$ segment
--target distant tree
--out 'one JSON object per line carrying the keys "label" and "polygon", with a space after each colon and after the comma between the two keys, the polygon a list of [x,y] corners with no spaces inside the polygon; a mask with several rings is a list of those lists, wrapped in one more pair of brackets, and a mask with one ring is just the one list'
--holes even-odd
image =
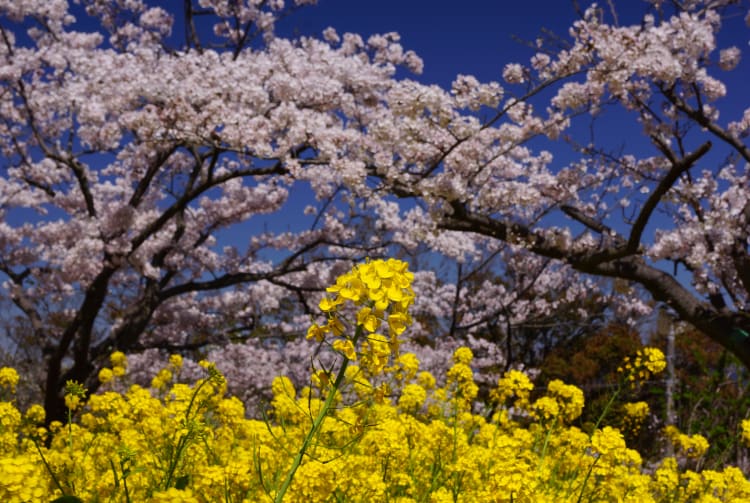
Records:
{"label": "distant tree", "polygon": [[[668,423],[665,392],[668,374],[664,373],[634,387],[623,386],[615,402],[608,404],[624,375],[617,371],[622,365],[624,355],[633,354],[643,346],[642,334],[623,324],[612,324],[579,339],[567,347],[559,347],[539,365],[536,382],[541,388],[554,378],[582,387],[585,392],[587,403],[580,420],[582,426],[587,429],[597,422],[607,407],[609,411],[602,423],[620,427],[627,436],[629,443],[645,456],[655,459],[662,458],[666,447],[665,440],[654,442]],[[708,439],[711,448],[698,462],[702,468],[717,469],[728,464],[735,464],[747,471],[748,465],[739,435],[741,421],[746,418],[750,405],[750,390],[747,369],[726,349],[699,331],[684,324],[676,324],[675,329],[674,378],[674,412],[673,423],[679,430],[688,434],[699,433]],[[649,404],[650,415],[636,431],[629,429],[623,405],[643,400]],[[647,345],[657,347],[666,353],[666,334],[655,332],[647,335]]]}
{"label": "distant tree", "polygon": [[[635,354],[643,345],[638,332],[623,324],[612,323],[591,332],[568,345],[558,347],[556,351],[548,353],[538,368],[539,372],[535,381],[542,385],[554,379],[559,379],[582,388],[585,392],[588,404],[581,419],[583,423],[595,423],[601,414],[607,402],[611,397],[619,378],[617,370],[621,365],[625,356]],[[623,400],[631,398],[623,395]]]}

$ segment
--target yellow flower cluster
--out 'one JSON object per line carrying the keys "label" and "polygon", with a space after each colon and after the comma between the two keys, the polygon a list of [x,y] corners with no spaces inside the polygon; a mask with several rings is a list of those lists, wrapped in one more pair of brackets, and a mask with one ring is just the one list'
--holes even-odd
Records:
{"label": "yellow flower cluster", "polygon": [[64,397],[66,406],[71,412],[77,410],[78,408],[84,401],[86,396],[86,390],[83,385],[73,380],[66,381],[65,392],[65,397]]}
{"label": "yellow flower cluster", "polygon": [[[736,468],[697,472],[680,468],[673,458],[664,459],[653,473],[644,470],[639,453],[628,448],[621,431],[608,425],[589,434],[570,424],[584,405],[581,391],[560,381],[548,384],[546,394],[531,402],[531,383],[523,373],[511,370],[502,377],[493,393],[498,411],[489,418],[474,412],[466,398],[473,395],[474,383],[470,369],[471,351],[459,348],[443,385],[437,387],[435,376],[420,370],[417,357],[402,353],[381,375],[390,391],[378,400],[365,400],[381,393],[381,387],[368,385],[362,367],[350,365],[343,384],[363,398],[353,406],[336,406],[322,425],[283,499],[290,502],[369,501],[477,501],[555,502],[560,501],[750,501],[750,484]],[[246,419],[242,402],[226,394],[226,383],[213,365],[202,361],[207,377],[191,385],[169,382],[159,389],[133,386],[123,394],[109,391],[91,396],[74,423],[31,433],[24,425],[44,420],[38,405],[22,414],[11,401],[0,402],[0,502],[49,501],[65,493],[90,501],[117,501],[252,502],[273,499],[296,451],[323,402],[311,387],[297,390],[285,376],[275,379],[269,422]],[[685,452],[697,453],[702,449],[695,434]],[[176,357],[164,367],[177,369]],[[86,393],[74,384],[70,392]],[[41,441],[48,434],[49,448]],[[677,434],[678,442],[688,442]]]}
{"label": "yellow flower cluster", "polygon": [[564,421],[571,422],[578,418],[582,413],[584,405],[584,395],[581,389],[575,386],[569,385],[558,379],[555,379],[548,384],[547,393],[550,397],[554,399],[558,405],[561,416]]}
{"label": "yellow flower cluster", "polygon": [[502,405],[506,404],[510,399],[515,398],[514,405],[518,408],[523,409],[528,405],[531,392],[534,388],[533,384],[526,374],[517,370],[510,370],[498,381],[497,388],[491,392],[491,399],[495,402]]}
{"label": "yellow flower cluster", "polygon": [[127,358],[125,354],[119,351],[116,351],[110,355],[111,368],[106,367],[100,370],[98,377],[99,381],[103,384],[106,384],[110,382],[115,378],[124,376],[127,370]]}
{"label": "yellow flower cluster", "polygon": [[650,409],[648,403],[643,401],[639,401],[637,402],[630,402],[623,404],[622,408],[623,412],[622,419],[622,425],[623,429],[633,434],[637,434],[644,422],[650,414]]}
{"label": "yellow flower cluster", "polygon": [[671,425],[664,428],[664,433],[667,438],[672,444],[677,451],[689,458],[699,458],[705,454],[709,448],[709,444],[706,438],[699,434],[690,435],[680,432],[677,427]]}
{"label": "yellow flower cluster", "polygon": [[17,372],[14,368],[8,367],[2,367],[0,370],[0,388],[5,388],[11,393],[15,393],[16,387],[19,381],[19,376]]}
{"label": "yellow flower cluster", "polygon": [[741,423],[741,433],[742,441],[744,445],[750,447],[750,419],[744,419]]}
{"label": "yellow flower cluster", "polygon": [[621,366],[617,369],[633,386],[646,381],[653,375],[662,372],[666,367],[666,360],[662,351],[657,348],[651,347],[646,347],[637,351],[635,357],[626,357]]}
{"label": "yellow flower cluster", "polygon": [[457,402],[455,406],[463,410],[470,410],[474,400],[478,393],[478,386],[474,383],[473,374],[470,365],[473,355],[470,349],[463,347],[456,350],[453,356],[454,365],[448,371],[446,377],[446,384]]}
{"label": "yellow flower cluster", "polygon": [[652,489],[658,501],[695,502],[741,502],[748,501],[748,496],[742,492],[738,492],[737,489],[747,484],[747,480],[739,468],[731,466],[726,467],[720,472],[712,470],[704,470],[699,473],[688,470],[683,472],[679,471],[677,459],[669,457],[664,459],[653,475]]}
{"label": "yellow flower cluster", "polygon": [[[323,342],[329,333],[334,339],[328,341],[333,349],[352,361],[357,360],[357,345],[360,335],[364,334],[366,339],[362,344],[362,354],[367,366],[376,374],[383,369],[391,356],[398,348],[398,338],[412,321],[408,313],[408,307],[414,302],[414,293],[411,288],[413,274],[409,272],[407,263],[396,259],[383,260],[379,259],[357,265],[349,272],[338,277],[335,284],[327,288],[328,295],[319,302],[319,308],[329,317],[324,325],[312,324],[307,333],[308,338]],[[348,302],[357,307],[355,329],[352,333],[346,333],[346,319],[341,307]],[[387,326],[389,337],[377,333],[384,321]]]}

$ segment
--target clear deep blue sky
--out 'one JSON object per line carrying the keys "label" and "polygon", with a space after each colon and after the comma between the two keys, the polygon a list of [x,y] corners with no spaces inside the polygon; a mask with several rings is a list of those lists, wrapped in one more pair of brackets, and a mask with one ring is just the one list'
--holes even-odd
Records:
{"label": "clear deep blue sky", "polygon": [[[568,28],[577,17],[573,0],[380,0],[373,2],[358,0],[318,0],[318,6],[307,7],[281,23],[278,32],[283,35],[301,34],[308,35],[319,35],[325,27],[332,26],[340,32],[356,32],[366,37],[372,34],[393,31],[401,33],[403,46],[416,52],[425,60],[425,72],[418,80],[448,86],[457,73],[471,74],[482,80],[500,80],[500,72],[506,63],[516,61],[526,63],[534,51],[513,40],[513,35],[532,41],[544,27],[566,37]],[[638,24],[648,5],[644,0],[616,0],[619,24]],[[727,36],[738,41],[733,42],[742,49],[748,49],[748,30],[740,17],[727,23]],[[582,10],[591,4],[591,0],[578,0]],[[607,9],[607,0],[599,0],[598,4]]]}
{"label": "clear deep blue sky", "polygon": [[[572,3],[567,0],[463,0],[459,1],[419,0],[382,0],[375,2],[352,0],[320,0],[317,6],[307,8],[282,23],[279,32],[284,33],[319,34],[325,27],[332,26],[340,32],[356,32],[366,37],[374,33],[397,32],[402,36],[402,46],[416,52],[425,60],[425,71],[419,79],[426,83],[434,83],[448,87],[457,73],[472,74],[482,80],[499,80],[502,67],[507,63],[532,54],[531,50],[512,39],[516,35],[532,41],[544,26],[562,34],[576,17]],[[640,0],[627,0],[631,3],[640,3]]]}

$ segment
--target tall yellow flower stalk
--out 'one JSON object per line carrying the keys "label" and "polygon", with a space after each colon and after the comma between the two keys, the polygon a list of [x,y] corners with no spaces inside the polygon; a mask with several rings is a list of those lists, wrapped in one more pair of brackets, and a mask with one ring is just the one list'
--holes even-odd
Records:
{"label": "tall yellow flower stalk", "polygon": [[[373,374],[382,372],[399,345],[399,337],[412,322],[408,309],[414,301],[414,293],[411,287],[413,277],[406,262],[394,259],[382,260],[378,259],[354,266],[352,270],[338,277],[334,285],[327,288],[327,295],[319,302],[319,308],[328,317],[324,324],[312,324],[307,333],[307,337],[328,345],[342,356],[340,367],[329,389],[325,400],[293,461],[285,479],[275,497],[277,503],[282,501],[309,446],[322,425],[345,378],[348,363],[360,358]],[[341,307],[351,303],[357,308],[355,319],[347,320]],[[387,336],[381,333],[381,328],[387,328]]]}

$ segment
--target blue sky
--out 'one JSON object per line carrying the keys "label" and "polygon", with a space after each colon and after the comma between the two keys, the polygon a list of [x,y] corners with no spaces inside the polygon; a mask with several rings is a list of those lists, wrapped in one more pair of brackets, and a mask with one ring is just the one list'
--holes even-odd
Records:
{"label": "blue sky", "polygon": [[[401,34],[403,47],[413,50],[425,60],[425,70],[419,81],[448,86],[457,73],[471,74],[482,80],[500,80],[501,69],[508,62],[526,60],[533,54],[530,49],[513,40],[514,35],[533,41],[543,26],[563,35],[577,15],[570,0],[523,0],[519,1],[481,0],[442,1],[430,0],[381,0],[372,3],[348,0],[320,0],[317,6],[307,8],[282,23],[279,32],[284,33],[318,34],[328,26],[334,26],[340,33],[348,31],[366,35],[394,31]],[[641,0],[629,0],[625,3],[631,12],[641,12],[640,8],[633,10],[631,6],[642,4]]]}
{"label": "blue sky", "polygon": [[[416,51],[425,61],[425,71],[420,81],[448,86],[457,73],[473,74],[481,80],[499,80],[502,67],[510,61],[526,61],[534,52],[515,41],[513,35],[532,41],[544,27],[564,36],[577,15],[572,0],[404,0],[380,0],[376,2],[366,2],[354,0],[318,0],[318,6],[306,8],[280,23],[278,32],[283,35],[301,34],[308,35],[319,35],[325,27],[332,26],[341,32],[356,32],[366,37],[371,34],[395,31],[401,34],[403,47]],[[644,0],[620,0],[616,2],[619,24],[638,24],[649,4]],[[732,38],[744,35],[740,48],[747,49],[748,31],[741,19],[735,19],[728,23]],[[586,8],[591,2],[587,0],[579,0],[580,8]],[[606,0],[598,3],[606,7]]]}

